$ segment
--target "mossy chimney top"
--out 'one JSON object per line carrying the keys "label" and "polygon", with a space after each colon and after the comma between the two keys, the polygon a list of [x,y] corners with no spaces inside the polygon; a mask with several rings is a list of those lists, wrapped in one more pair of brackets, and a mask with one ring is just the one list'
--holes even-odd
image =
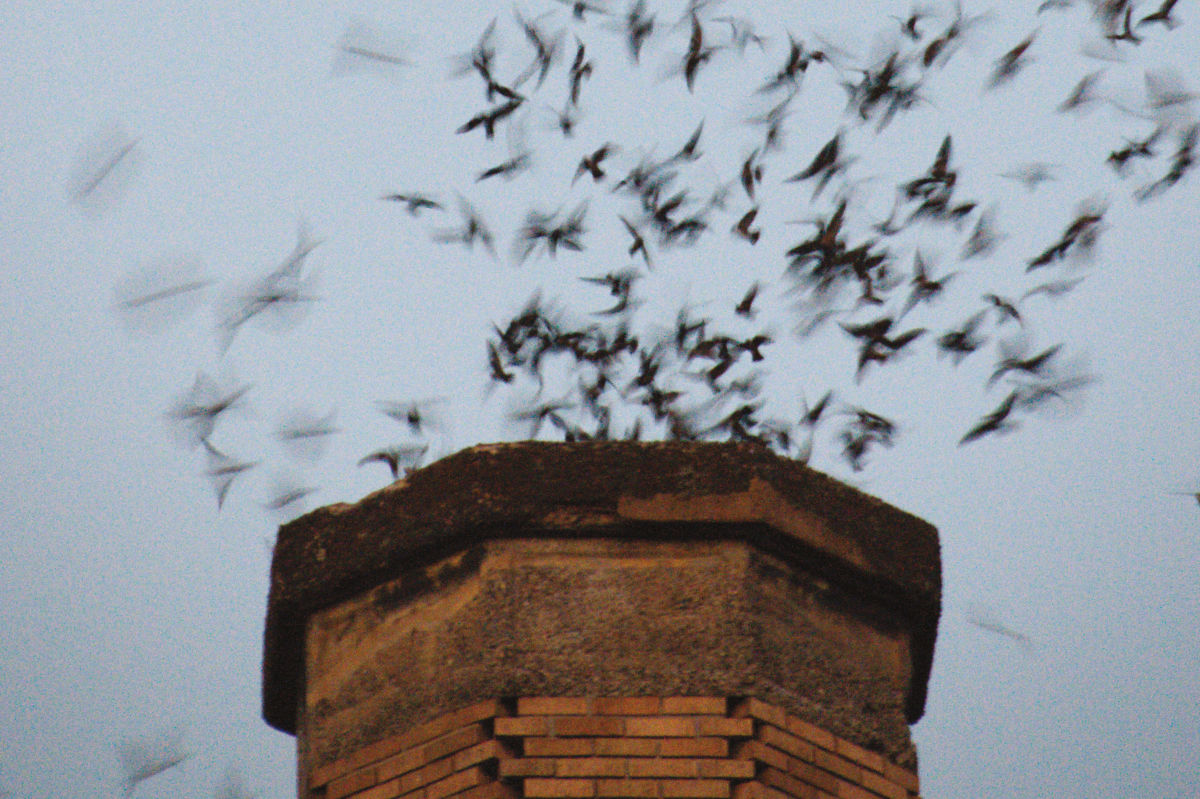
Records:
{"label": "mossy chimney top", "polygon": [[599,537],[672,540],[738,538],[898,611],[912,635],[912,684],[908,687],[905,712],[911,723],[922,715],[940,609],[940,554],[936,529],[920,519],[756,444],[685,442],[600,442],[566,443],[522,442],[476,446],[440,460],[353,504],[330,504],[281,527],[272,562],[263,665],[263,714],[270,725],[294,734],[298,701],[303,684],[305,624],[310,615],[362,593],[415,566],[499,537]]}

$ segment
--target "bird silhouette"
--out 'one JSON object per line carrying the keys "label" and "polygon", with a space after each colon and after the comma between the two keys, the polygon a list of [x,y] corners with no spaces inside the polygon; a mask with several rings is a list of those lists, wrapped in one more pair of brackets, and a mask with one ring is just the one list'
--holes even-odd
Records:
{"label": "bird silhouette", "polygon": [[415,469],[428,450],[428,444],[398,444],[371,452],[356,463],[359,467],[375,462],[384,463],[389,467],[394,481],[399,479],[402,470],[407,473]]}
{"label": "bird silhouette", "polygon": [[384,195],[381,199],[389,201],[399,202],[404,204],[408,213],[414,217],[419,216],[423,209],[443,210],[443,206],[435,200],[424,195],[415,193],[398,193],[394,194]]}
{"label": "bird silhouette", "polygon": [[1009,394],[996,409],[986,415],[960,439],[959,446],[972,442],[986,435],[998,433],[1015,428],[1015,422],[1007,421],[1019,394],[1015,391]]}

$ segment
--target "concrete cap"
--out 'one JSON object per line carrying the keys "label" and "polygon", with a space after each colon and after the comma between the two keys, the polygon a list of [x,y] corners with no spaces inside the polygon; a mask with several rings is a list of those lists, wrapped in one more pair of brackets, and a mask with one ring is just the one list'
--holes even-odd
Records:
{"label": "concrete cap", "polygon": [[739,538],[893,610],[905,619],[912,642],[912,681],[905,698],[905,714],[911,724],[922,715],[940,611],[941,571],[937,531],[924,521],[756,444],[681,442],[524,442],[475,446],[439,461],[353,504],[331,504],[284,525],[279,532],[272,565],[265,633],[263,673],[263,716],[272,727],[294,734],[304,682],[304,642],[308,617],[365,592],[406,570],[494,538],[580,536],[671,540]]}

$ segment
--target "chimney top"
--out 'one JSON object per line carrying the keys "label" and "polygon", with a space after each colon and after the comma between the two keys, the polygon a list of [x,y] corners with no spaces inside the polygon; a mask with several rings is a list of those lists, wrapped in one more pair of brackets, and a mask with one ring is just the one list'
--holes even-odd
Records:
{"label": "chimney top", "polygon": [[263,715],[273,727],[294,734],[303,685],[305,626],[311,615],[378,586],[401,572],[492,539],[519,537],[603,537],[643,540],[738,539],[805,568],[828,581],[885,604],[905,620],[912,642],[911,680],[905,696],[905,715],[910,723],[922,716],[940,609],[940,555],[936,530],[924,521],[756,444],[684,442],[600,442],[566,443],[523,442],[477,446],[438,461],[353,504],[331,504],[281,527],[272,563],[263,666]]}

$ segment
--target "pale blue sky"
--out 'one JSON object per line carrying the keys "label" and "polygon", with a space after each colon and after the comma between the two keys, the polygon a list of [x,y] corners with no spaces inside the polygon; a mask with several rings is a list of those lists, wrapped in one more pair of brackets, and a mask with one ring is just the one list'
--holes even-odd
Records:
{"label": "pale blue sky", "polygon": [[[561,142],[546,106],[561,103],[567,62],[559,63],[513,134],[454,136],[453,130],[485,106],[476,81],[447,77],[492,16],[508,73],[529,58],[507,4],[450,5],[422,2],[8,3],[0,14],[0,118],[5,119],[0,204],[0,692],[0,790],[22,798],[119,794],[118,741],[180,731],[194,758],[137,788],[137,796],[209,797],[231,764],[263,798],[293,795],[294,743],[259,719],[259,671],[270,537],[280,518],[262,509],[276,477],[318,487],[308,506],[356,499],[386,483],[386,469],[354,466],[367,451],[404,439],[404,430],[377,411],[377,401],[449,396],[436,453],[518,434],[502,422],[509,398],[486,389],[483,337],[537,287],[589,311],[603,295],[575,279],[624,266],[624,235],[607,196],[592,200],[588,250],[571,258],[512,260],[510,235],[529,208],[573,207],[591,188],[570,183],[579,156],[610,139],[624,145],[612,163],[627,169],[642,155],[673,153],[703,117],[709,162],[691,175],[708,189],[733,177],[755,134],[741,120],[764,109],[743,99],[750,81],[782,63],[787,30],[815,45],[817,35],[865,60],[903,2],[724,4],[710,15],[753,13],[768,41],[766,54],[719,55],[690,96],[668,67],[686,50],[687,26],[652,37],[632,80],[621,44],[599,21],[582,26],[551,0],[518,4],[563,40],[568,61],[578,32],[596,64],[576,140]],[[958,237],[921,241],[943,270],[963,269],[943,306],[913,311],[914,325],[947,326],[970,314],[984,290],[1016,295],[1029,286],[1023,264],[1061,233],[1082,198],[1107,198],[1106,226],[1080,288],[1053,306],[1039,297],[1025,303],[1038,345],[1062,342],[1098,381],[1066,409],[1024,422],[1017,434],[956,447],[963,431],[1004,397],[983,389],[995,355],[979,353],[956,370],[926,349],[853,383],[853,347],[834,327],[803,343],[790,336],[785,299],[766,298],[778,343],[769,384],[774,412],[786,417],[834,383],[840,399],[897,416],[901,440],[857,475],[839,458],[831,431],[812,464],[938,525],[943,542],[945,605],[925,719],[914,728],[928,797],[1190,797],[1200,793],[1200,592],[1200,506],[1174,491],[1200,491],[1200,180],[1193,174],[1159,198],[1137,205],[1130,192],[1156,177],[1164,158],[1120,181],[1102,161],[1109,150],[1152,127],[1103,102],[1079,117],[1051,113],[1084,73],[1103,68],[1102,93],[1132,109],[1145,103],[1144,69],[1167,65],[1200,88],[1200,20],[1193,3],[1178,4],[1179,29],[1154,31],[1122,64],[1083,59],[1078,51],[1092,25],[1088,5],[1035,17],[1033,3],[996,5],[927,88],[928,102],[890,124],[854,167],[863,216],[887,214],[888,183],[918,176],[951,131],[962,196],[994,201],[1004,239],[991,257],[957,266]],[[783,186],[848,119],[836,72],[814,66],[787,122],[786,148],[768,168],[756,248],[723,234],[748,204],[737,186],[727,216],[698,248],[659,254],[643,319],[670,324],[680,301],[718,310],[755,278],[773,282],[803,229],[784,222],[813,215],[808,186]],[[240,285],[278,266],[292,249],[302,219],[320,244],[307,258],[318,299],[294,328],[246,325],[223,356],[218,349],[213,308]],[[235,482],[218,513],[201,450],[180,447],[164,416],[201,371],[251,385],[244,406],[220,424],[213,440],[230,454],[262,464]],[[214,281],[194,308],[156,334],[133,330],[114,305],[132,275],[179,263]],[[467,193],[500,233],[499,260],[430,242],[437,217],[414,219],[379,195],[420,189],[452,201],[454,189]],[[270,434],[295,409],[335,415],[340,432],[316,465],[291,459]],[[136,142],[95,208],[70,200],[72,181],[117,142]],[[365,69],[334,57],[344,33],[367,27],[411,65]],[[993,60],[1040,24],[1030,66],[1010,85],[982,93]],[[524,143],[534,152],[535,170],[511,183],[474,184],[474,175]],[[1060,180],[1030,192],[996,175],[1032,159],[1061,164]],[[969,623],[986,617],[1029,637],[1028,647]],[[650,3],[669,24],[684,5]],[[930,30],[949,22],[944,2]]]}

